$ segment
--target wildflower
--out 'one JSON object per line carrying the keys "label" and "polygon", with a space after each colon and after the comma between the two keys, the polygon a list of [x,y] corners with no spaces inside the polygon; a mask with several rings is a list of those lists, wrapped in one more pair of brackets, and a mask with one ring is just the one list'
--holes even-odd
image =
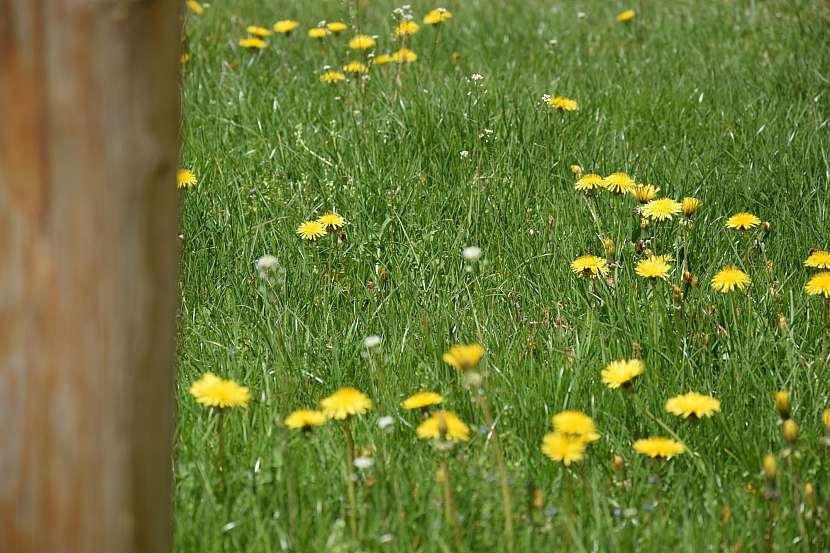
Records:
{"label": "wildflower", "polygon": [[327,419],[323,412],[315,410],[303,409],[299,409],[291,413],[284,421],[285,426],[291,429],[297,429],[306,431],[311,429],[311,427],[323,425]]}
{"label": "wildflower", "polygon": [[401,403],[401,407],[408,410],[415,409],[420,409],[434,405],[438,405],[444,401],[444,397],[439,394],[434,392],[419,392],[409,397]]}
{"label": "wildflower", "polygon": [[712,278],[711,285],[714,289],[723,293],[729,293],[736,289],[743,290],[751,283],[750,277],[744,272],[736,266],[727,266],[722,269]]}
{"label": "wildflower", "polygon": [[684,197],[681,203],[683,213],[687,218],[691,218],[697,211],[700,207],[701,203],[700,200],[694,197]]}
{"label": "wildflower", "polygon": [[420,27],[415,21],[401,21],[396,27],[394,31],[396,36],[411,36],[417,33]]}
{"label": "wildflower", "polygon": [[623,23],[627,23],[631,21],[636,15],[635,11],[631,9],[627,9],[616,16],[616,21]]}
{"label": "wildflower", "polygon": [[645,365],[641,359],[632,359],[630,360],[619,360],[611,362],[607,366],[601,373],[602,382],[610,389],[615,389],[621,386],[628,387],[632,385],[634,379],[642,375],[645,370]]}
{"label": "wildflower", "polygon": [[403,47],[398,50],[391,55],[392,61],[399,63],[409,63],[413,62],[417,60],[417,54],[409,48]]}
{"label": "wildflower", "polygon": [[320,76],[320,80],[325,83],[330,84],[335,84],[344,80],[345,80],[345,76],[342,72],[334,70],[328,70]]}
{"label": "wildflower", "polygon": [[353,461],[354,466],[360,470],[364,470],[370,468],[374,465],[374,460],[369,456],[359,456],[361,457],[356,457]]}
{"label": "wildflower", "polygon": [[204,12],[204,7],[200,3],[195,0],[187,0],[186,4],[189,10],[193,13],[197,15],[202,15]]}
{"label": "wildflower", "polygon": [[603,184],[606,189],[617,194],[629,193],[633,193],[636,185],[634,181],[630,176],[623,172],[616,172],[609,175],[603,179]]}
{"label": "wildflower", "polygon": [[348,27],[345,23],[339,22],[331,22],[326,25],[326,29],[330,32],[336,35],[348,29]]}
{"label": "wildflower", "polygon": [[272,35],[271,31],[265,28],[255,25],[251,25],[246,28],[246,32],[250,35],[257,37],[267,37]]}
{"label": "wildflower", "polygon": [[364,347],[367,351],[371,352],[375,352],[379,351],[382,340],[380,336],[375,335],[371,335],[364,338]]}
{"label": "wildflower", "polygon": [[321,401],[320,404],[326,417],[332,419],[343,420],[353,415],[364,414],[372,408],[373,403],[369,398],[357,389],[350,387],[346,387],[338,390]]}
{"label": "wildflower", "polygon": [[798,438],[799,434],[799,428],[797,424],[792,419],[788,419],[783,422],[782,428],[782,432],[785,439],[791,446],[795,444]]}
{"label": "wildflower", "polygon": [[543,101],[552,107],[561,111],[574,111],[578,109],[578,105],[576,101],[567,97],[557,96],[553,97],[547,94],[543,96]]}
{"label": "wildflower", "polygon": [[637,185],[634,190],[633,193],[635,197],[640,204],[645,204],[655,199],[657,192],[661,189],[652,185]]}
{"label": "wildflower", "polygon": [[826,432],[830,433],[830,408],[827,408],[823,410],[821,418],[822,419],[822,423]]}
{"label": "wildflower", "polygon": [[640,261],[637,265],[635,269],[636,274],[642,277],[654,279],[659,278],[666,278],[670,270],[670,266],[668,262],[672,258],[665,256],[657,256],[653,255]]}
{"label": "wildflower", "polygon": [[458,344],[452,346],[445,354],[444,352],[442,359],[448,364],[459,370],[468,371],[476,368],[485,352],[484,348],[478,344]]}
{"label": "wildflower", "polygon": [[356,35],[350,40],[348,44],[349,48],[357,50],[367,50],[372,48],[376,45],[376,41],[373,37],[366,35]]}
{"label": "wildflower", "polygon": [[267,43],[261,39],[253,37],[245,38],[239,40],[239,46],[243,47],[250,50],[263,49],[267,47]]}
{"label": "wildflower", "polygon": [[804,262],[805,267],[821,269],[830,269],[830,252],[822,250],[813,250]]}
{"label": "wildflower", "polygon": [[286,35],[287,36],[291,34],[299,25],[298,21],[290,20],[281,20],[276,22],[273,26],[274,29],[277,33]]}
{"label": "wildflower", "polygon": [[650,201],[642,207],[641,211],[643,215],[651,220],[661,221],[670,220],[672,216],[680,212],[682,208],[680,203],[670,198],[663,198]]}
{"label": "wildflower", "polygon": [[250,399],[250,393],[248,389],[231,380],[226,380],[218,377],[211,372],[206,372],[201,378],[193,382],[189,391],[196,398],[197,402],[207,407],[214,407],[222,409],[237,407],[245,407]]}
{"label": "wildflower", "polygon": [[720,411],[720,401],[712,397],[694,392],[690,392],[683,395],[679,395],[668,400],[665,405],[665,410],[670,413],[685,418],[691,417],[695,419],[700,419],[704,417],[710,417],[716,412]]}
{"label": "wildflower", "polygon": [[601,437],[596,431],[595,425],[593,419],[589,416],[579,411],[564,411],[552,416],[553,431],[577,437],[587,444],[597,440]]}
{"label": "wildflower", "polygon": [[475,246],[467,246],[462,251],[462,255],[467,262],[473,263],[479,260],[481,253],[481,249]]}
{"label": "wildflower", "polygon": [[357,61],[353,61],[343,66],[343,71],[347,73],[357,74],[368,74],[368,67],[361,62]]}
{"label": "wildflower", "polygon": [[302,239],[313,241],[320,237],[324,236],[326,233],[326,227],[318,221],[305,221],[297,228],[296,232]]}
{"label": "wildflower", "polygon": [[586,447],[586,442],[577,436],[555,432],[545,434],[541,447],[541,451],[552,460],[560,462],[567,466],[574,462],[578,462],[583,460]]}
{"label": "wildflower", "polygon": [[826,298],[830,298],[830,271],[822,271],[813,276],[805,285],[805,292],[809,295],[822,295]]}
{"label": "wildflower", "polygon": [[595,278],[598,276],[607,274],[609,270],[606,259],[592,255],[584,255],[576,258],[571,264],[571,270],[575,273],[584,278]]}
{"label": "wildflower", "polygon": [[777,462],[775,456],[770,453],[763,458],[762,467],[763,473],[765,478],[769,481],[774,480],[777,476]]}
{"label": "wildflower", "polygon": [[569,166],[569,170],[575,175],[577,179],[581,178],[583,173],[583,170],[581,166],[577,164],[573,164]]}
{"label": "wildflower", "polygon": [[774,400],[775,406],[782,420],[786,420],[790,418],[791,414],[791,405],[789,392],[785,389],[780,389],[774,395]]}
{"label": "wildflower", "polygon": [[256,260],[255,267],[260,278],[267,279],[273,274],[280,272],[280,264],[278,258],[272,255],[265,254]]}
{"label": "wildflower", "polygon": [[452,13],[448,10],[444,8],[437,8],[428,12],[423,19],[423,23],[427,25],[439,25],[452,18]]}
{"label": "wildflower", "polygon": [[614,242],[611,238],[603,238],[603,245],[606,252],[606,256],[609,258],[613,256],[616,251],[616,246]]}
{"label": "wildflower", "polygon": [[184,188],[191,188],[197,185],[197,179],[195,174],[191,170],[185,169],[179,169],[177,173],[177,187],[181,189]]}
{"label": "wildflower", "polygon": [[758,226],[761,222],[760,218],[748,212],[740,212],[727,219],[725,226],[730,229],[744,230],[748,230]]}
{"label": "wildflower", "polygon": [[469,429],[467,425],[459,419],[455,413],[448,411],[436,411],[427,419],[420,424],[416,430],[416,435],[421,439],[427,439],[447,441],[469,441]]}
{"label": "wildflower", "polygon": [[651,437],[647,439],[641,439],[634,442],[633,447],[636,452],[649,457],[654,458],[670,459],[672,457],[683,453],[687,450],[683,444],[672,439],[661,437]]}
{"label": "wildflower", "polygon": [[180,63],[183,65],[189,62],[193,55],[189,52],[183,52],[180,57]]}
{"label": "wildflower", "polygon": [[327,36],[330,32],[324,27],[315,27],[310,29],[309,29],[307,33],[308,37],[319,40],[321,40]]}
{"label": "wildflower", "polygon": [[393,426],[395,421],[393,417],[389,416],[383,416],[377,419],[377,424],[379,429],[385,432],[391,432],[394,430]]}
{"label": "wildflower", "polygon": [[384,65],[389,63],[393,61],[392,56],[386,54],[382,54],[374,57],[373,62],[374,65]]}
{"label": "wildflower", "polygon": [[579,177],[575,185],[575,189],[578,191],[591,192],[600,188],[604,188],[605,186],[603,178],[599,175],[595,174],[586,174],[580,177]]}
{"label": "wildflower", "polygon": [[323,225],[328,229],[337,229],[342,227],[346,222],[344,218],[338,214],[333,212],[329,212],[317,218],[317,222]]}

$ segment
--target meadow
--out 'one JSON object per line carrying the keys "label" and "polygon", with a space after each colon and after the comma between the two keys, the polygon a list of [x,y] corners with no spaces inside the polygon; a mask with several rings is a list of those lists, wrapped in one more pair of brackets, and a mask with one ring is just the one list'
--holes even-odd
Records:
{"label": "meadow", "polygon": [[[184,9],[181,167],[192,172],[182,187],[182,259],[175,458],[175,548],[180,552],[455,551],[830,551],[830,332],[830,282],[816,281],[830,265],[804,266],[812,252],[830,249],[830,6],[817,0],[619,1],[413,1],[408,8],[386,0],[256,1],[207,1]],[[349,386],[363,393],[339,411],[329,403],[298,425],[285,421],[297,409],[319,410],[323,399]],[[197,385],[207,371],[247,389],[220,382],[226,402],[207,407]],[[645,369],[611,386],[602,372],[617,360]],[[400,403],[422,390],[441,394],[442,404],[407,410]],[[668,399],[693,391],[702,410],[667,409]],[[554,414],[575,411],[569,420],[584,430],[551,426]],[[453,15],[432,26],[423,19],[435,7]],[[375,38],[366,49],[349,48],[358,33]],[[420,29],[397,36],[396,26],[412,20]],[[331,212],[330,225],[301,226]],[[346,30],[307,32],[340,21]],[[662,444],[633,445],[652,436],[671,440]]]}

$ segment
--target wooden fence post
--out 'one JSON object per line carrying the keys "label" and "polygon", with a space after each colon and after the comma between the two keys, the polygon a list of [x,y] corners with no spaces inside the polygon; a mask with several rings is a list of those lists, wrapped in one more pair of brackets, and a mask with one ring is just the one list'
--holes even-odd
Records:
{"label": "wooden fence post", "polygon": [[0,551],[7,553],[167,553],[171,547],[171,454],[174,417],[174,349],[178,262],[176,166],[180,109],[178,77],[181,3],[175,0],[0,0],[0,434]]}

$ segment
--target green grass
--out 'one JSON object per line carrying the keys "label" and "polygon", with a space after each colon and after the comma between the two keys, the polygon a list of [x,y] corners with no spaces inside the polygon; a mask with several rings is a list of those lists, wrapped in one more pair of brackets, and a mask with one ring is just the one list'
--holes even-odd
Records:
{"label": "green grass", "polygon": [[[819,414],[828,404],[827,326],[822,324],[822,300],[802,292],[809,273],[801,264],[810,248],[830,248],[829,9],[819,1],[543,2],[448,1],[455,16],[439,35],[425,26],[412,40],[419,61],[402,68],[398,88],[395,64],[373,68],[368,82],[326,86],[317,79],[325,64],[339,66],[352,59],[343,37],[319,45],[304,35],[319,20],[354,22],[353,2],[216,2],[185,21],[185,43],[193,58],[183,67],[183,165],[196,171],[200,185],[183,193],[181,306],[175,462],[176,551],[452,551],[457,546],[443,522],[442,490],[435,477],[439,457],[415,436],[416,417],[401,411],[399,401],[417,390],[435,389],[474,431],[474,439],[455,448],[449,465],[467,551],[506,551],[493,446],[460,375],[440,358],[454,342],[478,342],[486,347],[484,385],[494,410],[511,482],[518,551],[646,551],[763,550],[768,517],[760,466],[764,454],[785,449],[771,394],[787,387],[802,432],[795,461],[799,480],[815,485],[817,506],[803,508],[812,551],[830,550],[830,467]],[[623,170],[674,198],[695,195],[704,202],[690,233],[689,261],[701,284],[677,301],[671,287],[682,282],[677,266],[667,282],[651,287],[634,274],[635,200],[602,194],[597,199],[603,230],[616,242],[614,285],[577,279],[568,266],[577,255],[605,251],[568,167],[575,163],[600,174]],[[308,436],[288,432],[280,421],[295,408],[314,406],[336,388],[357,386],[376,402],[373,411],[353,422],[357,449],[369,449],[376,463],[358,479],[360,540],[351,541],[343,466],[344,435],[333,422]],[[553,413],[574,408],[592,415],[603,438],[569,471],[543,456],[539,448]],[[209,370],[250,387],[252,403],[223,417],[224,477],[215,465],[217,417],[188,395],[190,383]],[[801,550],[787,462],[781,457],[780,494],[774,532],[776,551]],[[712,394],[722,401],[722,413],[696,424],[675,418],[662,409],[667,397],[692,390]],[[609,361],[633,356],[637,341],[648,369],[633,395],[604,388],[598,374]],[[303,242],[293,232],[301,222],[333,209],[347,218],[346,241]],[[298,19],[303,26],[290,38],[270,37],[267,50],[250,54],[235,45],[248,24],[269,25],[284,17]],[[660,465],[634,455],[632,441],[671,430],[691,451]],[[377,0],[360,7],[360,29],[379,36],[378,54],[392,49],[392,2]],[[747,209],[771,224],[771,231],[743,263],[749,239],[724,228],[725,217]],[[741,264],[753,279],[749,291],[724,297],[709,288],[709,279],[723,264]],[[285,270],[285,282],[270,288],[258,280],[253,264],[263,253],[277,256]],[[680,224],[661,224],[655,249],[678,256]],[[540,105],[545,92],[578,99],[579,111],[561,114]],[[382,337],[382,362],[361,356],[363,338],[376,333]],[[465,272],[461,249],[476,244],[484,254],[475,272]],[[611,473],[613,452],[626,459],[626,485]],[[375,422],[383,414],[396,417],[394,433],[382,433]],[[638,12],[630,25],[615,23],[614,15],[629,6]],[[411,3],[418,21],[434,4],[418,0]],[[657,341],[652,334],[652,308],[658,311]],[[535,489],[545,494],[540,508],[532,505]]]}

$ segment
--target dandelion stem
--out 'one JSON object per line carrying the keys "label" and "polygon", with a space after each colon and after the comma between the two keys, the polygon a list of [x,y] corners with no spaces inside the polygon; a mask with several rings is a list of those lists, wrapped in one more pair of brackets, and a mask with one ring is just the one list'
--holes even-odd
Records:
{"label": "dandelion stem", "polygon": [[486,395],[482,392],[479,396],[479,401],[486,426],[492,433],[492,438],[494,453],[496,458],[499,475],[502,499],[503,514],[505,521],[505,532],[507,541],[508,551],[513,551],[514,547],[513,519],[512,510],[512,501],[508,483],[503,452],[500,445],[498,434],[495,429],[492,415],[490,411]]}
{"label": "dandelion stem", "polygon": [[343,426],[344,432],[346,436],[346,471],[347,491],[349,503],[350,518],[350,522],[353,540],[357,541],[358,536],[357,527],[357,515],[356,496],[354,484],[353,468],[354,458],[353,460],[354,445],[349,423],[347,420]]}
{"label": "dandelion stem", "polygon": [[224,448],[222,431],[225,409],[220,408],[218,411],[216,431],[217,431],[217,452],[216,459],[217,467],[220,477],[219,489],[220,495],[223,495],[226,488],[226,482],[224,464]]}
{"label": "dandelion stem", "polygon": [[464,551],[464,546],[460,528],[457,522],[457,517],[455,513],[455,509],[452,491],[452,487],[449,469],[448,455],[444,455],[442,459],[441,466],[444,496],[445,516],[446,522],[452,529],[457,551],[460,553]]}
{"label": "dandelion stem", "polygon": [[800,488],[799,487],[797,474],[795,465],[792,454],[789,458],[789,462],[791,474],[791,479],[792,493],[794,504],[794,511],[801,538],[802,548],[809,553],[810,549],[810,544],[808,535],[801,508]]}
{"label": "dandelion stem", "polygon": [[773,553],[774,549],[774,536],[775,510],[775,499],[769,499],[768,504],[767,527],[765,538],[765,553]]}

